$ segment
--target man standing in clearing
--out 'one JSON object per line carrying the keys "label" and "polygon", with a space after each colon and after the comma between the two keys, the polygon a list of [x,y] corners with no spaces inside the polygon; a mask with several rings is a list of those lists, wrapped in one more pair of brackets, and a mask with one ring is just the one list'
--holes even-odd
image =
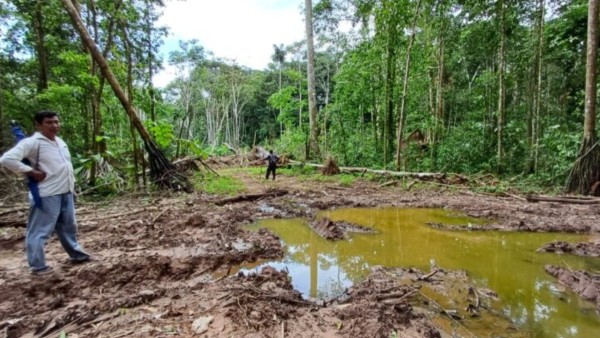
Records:
{"label": "man standing in clearing", "polygon": [[[52,271],[51,267],[47,266],[45,261],[44,244],[55,231],[72,264],[90,261],[92,257],[82,249],[77,240],[77,228],[74,203],[74,174],[69,151],[64,141],[57,136],[60,129],[60,123],[57,113],[47,111],[37,112],[34,118],[36,126],[39,131],[28,138],[22,140],[0,158],[0,164],[17,173],[24,173],[38,182],[41,205],[35,205],[32,201],[27,225],[26,242],[26,249],[29,266],[32,274],[45,274]],[[29,160],[30,166],[23,163],[24,158]]]}
{"label": "man standing in clearing", "polygon": [[269,178],[270,173],[272,173],[273,178],[271,179],[275,180],[277,164],[279,158],[275,155],[273,154],[273,150],[270,150],[270,153],[265,160],[268,161],[268,165],[266,175],[266,179],[270,179]]}

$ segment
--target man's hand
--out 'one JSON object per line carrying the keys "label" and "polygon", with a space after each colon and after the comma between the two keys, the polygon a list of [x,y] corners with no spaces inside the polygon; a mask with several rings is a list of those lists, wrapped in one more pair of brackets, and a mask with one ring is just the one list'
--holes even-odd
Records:
{"label": "man's hand", "polygon": [[46,173],[42,171],[36,170],[34,168],[34,170],[27,172],[27,175],[34,178],[35,181],[39,182],[43,181],[46,177]]}

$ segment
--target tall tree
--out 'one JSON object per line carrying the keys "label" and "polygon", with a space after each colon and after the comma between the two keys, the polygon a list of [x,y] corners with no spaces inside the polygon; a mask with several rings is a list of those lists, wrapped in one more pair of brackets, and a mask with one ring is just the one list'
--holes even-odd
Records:
{"label": "tall tree", "polygon": [[598,38],[597,31],[598,30],[599,0],[589,0],[588,5],[587,38],[586,68],[584,118],[583,139],[579,150],[578,157],[575,162],[566,184],[566,191],[570,193],[576,193],[586,195],[591,192],[592,185],[600,181],[600,148],[596,133],[596,119],[597,69]]}
{"label": "tall tree", "polygon": [[411,51],[415,38],[417,20],[419,16],[421,5],[421,0],[418,0],[416,9],[411,27],[411,33],[406,51],[404,70],[403,85],[401,99],[400,97],[398,120],[397,140],[396,157],[396,169],[399,170],[402,162],[401,155],[403,136],[406,118],[405,109],[406,99],[408,88],[409,74],[410,72]]}
{"label": "tall tree", "polygon": [[398,20],[400,17],[397,12],[397,5],[395,1],[386,0],[382,2],[382,8],[379,15],[381,23],[383,27],[385,39],[385,93],[385,116],[383,120],[383,166],[386,167],[391,157],[394,140],[394,97],[396,81],[395,82],[397,65],[396,59],[399,42],[398,38],[400,34],[398,32],[400,24]]}
{"label": "tall tree", "polygon": [[[286,51],[284,48],[283,43],[278,46],[274,44],[273,46],[274,50],[274,52],[272,56],[272,60],[277,63],[278,69],[278,89],[279,93],[281,93],[282,87],[282,71],[286,56]],[[283,114],[281,109],[279,109],[279,110],[279,115]],[[280,125],[281,129],[283,124],[280,120]]]}
{"label": "tall tree", "polygon": [[177,173],[173,164],[167,159],[162,151],[157,145],[145,128],[130,100],[126,95],[105,59],[89,34],[76,8],[71,0],[61,0],[82,40],[99,66],[100,70],[110,85],[143,141],[148,152],[151,169],[151,174],[155,182],[160,186],[178,190],[182,190],[191,191],[191,185],[186,178]]}
{"label": "tall tree", "polygon": [[305,0],[305,28],[307,47],[307,74],[308,90],[309,112],[309,123],[310,135],[309,139],[310,157],[319,158],[320,154],[318,140],[318,126],[317,111],[316,92],[315,69],[315,56],[313,32],[313,15],[312,0]]}
{"label": "tall tree", "polygon": [[503,147],[504,129],[506,114],[506,92],[505,73],[506,65],[505,61],[506,53],[506,7],[505,0],[499,0],[497,4],[497,15],[499,23],[500,44],[498,54],[498,94],[497,117],[497,159],[498,171],[500,172],[503,165],[504,149]]}
{"label": "tall tree", "polygon": [[38,93],[42,92],[48,88],[48,63],[46,46],[45,42],[46,38],[46,33],[44,27],[44,21],[43,8],[44,0],[36,0],[34,15],[32,19],[36,35],[36,50],[38,61],[39,70],[38,77]]}

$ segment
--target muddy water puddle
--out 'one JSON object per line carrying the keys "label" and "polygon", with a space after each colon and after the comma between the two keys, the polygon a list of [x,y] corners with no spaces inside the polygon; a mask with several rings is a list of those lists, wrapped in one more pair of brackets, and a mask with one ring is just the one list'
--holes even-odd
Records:
{"label": "muddy water puddle", "polygon": [[567,265],[573,270],[584,269],[600,272],[600,259],[535,252],[543,244],[556,240],[573,242],[586,240],[588,236],[559,233],[494,232],[480,231],[453,231],[430,227],[426,223],[439,223],[451,225],[483,224],[482,220],[462,216],[456,213],[437,209],[401,209],[397,208],[369,209],[350,208],[323,212],[318,215],[336,221],[344,221],[373,228],[377,232],[371,234],[355,233],[345,240],[334,242],[325,240],[311,230],[304,219],[280,219],[262,220],[252,228],[267,228],[279,235],[286,248],[286,255],[281,261],[261,262],[259,266],[246,266],[241,268],[252,269],[268,265],[281,269],[287,269],[294,285],[305,297],[328,298],[336,295],[365,277],[374,266],[399,267],[415,267],[424,271],[437,267],[449,270],[463,269],[467,271],[478,287],[489,288],[497,292],[502,304],[502,312],[523,329],[533,332],[535,337],[600,337],[600,318],[592,304],[582,300],[559,285],[554,278],[544,272],[544,264]]}

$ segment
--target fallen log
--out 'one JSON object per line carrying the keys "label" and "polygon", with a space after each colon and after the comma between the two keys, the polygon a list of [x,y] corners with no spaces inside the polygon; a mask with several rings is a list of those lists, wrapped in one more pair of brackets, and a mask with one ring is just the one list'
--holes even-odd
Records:
{"label": "fallen log", "polygon": [[529,202],[555,202],[559,203],[572,204],[591,205],[600,204],[600,198],[586,197],[562,196],[552,196],[532,195],[528,195],[525,199]]}
{"label": "fallen log", "polygon": [[220,200],[214,203],[217,205],[222,206],[222,205],[234,203],[246,201],[253,201],[269,197],[277,197],[282,196],[288,194],[288,191],[284,190],[274,190],[265,193],[257,194],[252,194],[240,195],[233,197]]}
{"label": "fallen log", "polygon": [[[421,179],[435,179],[440,180],[446,177],[446,173],[427,173],[405,172],[385,170],[381,170],[358,167],[338,167],[342,173],[370,173],[394,177],[409,177]],[[321,164],[307,163],[296,161],[291,161],[290,159],[290,164],[297,165],[301,165],[318,168],[324,168],[325,166]]]}

